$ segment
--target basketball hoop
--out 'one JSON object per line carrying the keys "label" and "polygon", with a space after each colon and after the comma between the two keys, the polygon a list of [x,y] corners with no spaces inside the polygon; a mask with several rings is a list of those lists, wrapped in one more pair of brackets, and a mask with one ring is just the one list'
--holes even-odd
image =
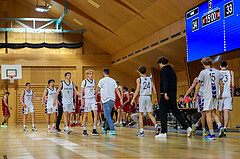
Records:
{"label": "basketball hoop", "polygon": [[11,84],[14,83],[14,77],[17,77],[14,75],[8,75],[8,77],[10,81]]}

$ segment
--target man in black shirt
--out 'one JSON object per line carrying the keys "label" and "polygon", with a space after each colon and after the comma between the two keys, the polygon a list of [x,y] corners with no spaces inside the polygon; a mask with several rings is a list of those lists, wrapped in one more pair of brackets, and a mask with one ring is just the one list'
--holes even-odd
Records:
{"label": "man in black shirt", "polygon": [[170,65],[168,65],[168,59],[164,57],[160,57],[157,62],[160,68],[161,68],[160,77],[160,89],[161,93],[160,102],[160,108],[159,106],[160,112],[161,125],[162,129],[161,132],[159,135],[159,137],[167,137],[167,113],[168,113],[170,109],[172,113],[180,123],[183,127],[185,129],[187,129],[187,136],[190,137],[192,136],[192,130],[189,126],[185,121],[185,120],[181,114],[177,106],[177,96],[176,98],[177,90],[177,79],[176,75],[174,71]]}
{"label": "man in black shirt", "polygon": [[62,101],[62,95],[61,90],[58,95],[58,113],[56,125],[56,131],[61,132],[61,129],[59,127],[62,117],[63,112]]}

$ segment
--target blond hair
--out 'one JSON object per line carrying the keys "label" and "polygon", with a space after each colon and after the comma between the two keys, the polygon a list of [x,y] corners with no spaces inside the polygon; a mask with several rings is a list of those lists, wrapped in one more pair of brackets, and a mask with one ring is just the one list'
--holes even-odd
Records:
{"label": "blond hair", "polygon": [[88,69],[86,72],[86,74],[90,74],[94,72],[92,69]]}
{"label": "blond hair", "polygon": [[207,65],[211,65],[213,61],[212,60],[210,57],[206,57],[202,59],[201,62],[202,64]]}

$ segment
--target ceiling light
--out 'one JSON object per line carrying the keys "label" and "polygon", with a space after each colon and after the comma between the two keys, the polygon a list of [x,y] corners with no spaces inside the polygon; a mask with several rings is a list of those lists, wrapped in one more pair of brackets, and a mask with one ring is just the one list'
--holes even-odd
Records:
{"label": "ceiling light", "polygon": [[94,6],[94,7],[99,8],[101,6],[99,4],[92,0],[88,0],[88,2]]}
{"label": "ceiling light", "polygon": [[39,12],[48,12],[49,10],[50,9],[46,6],[38,5],[36,5],[35,10]]}
{"label": "ceiling light", "polygon": [[83,24],[83,23],[74,18],[73,21],[82,26]]}

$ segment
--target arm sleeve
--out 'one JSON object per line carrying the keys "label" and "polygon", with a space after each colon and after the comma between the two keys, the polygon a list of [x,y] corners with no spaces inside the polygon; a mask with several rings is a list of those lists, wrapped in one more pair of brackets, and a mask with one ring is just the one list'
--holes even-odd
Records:
{"label": "arm sleeve", "polygon": [[167,71],[163,69],[163,71],[162,69],[160,76],[161,74],[162,86],[163,88],[161,93],[167,93],[168,91],[169,83]]}
{"label": "arm sleeve", "polygon": [[102,81],[103,80],[100,80],[98,84],[98,87],[102,88],[102,84],[103,86]]}

